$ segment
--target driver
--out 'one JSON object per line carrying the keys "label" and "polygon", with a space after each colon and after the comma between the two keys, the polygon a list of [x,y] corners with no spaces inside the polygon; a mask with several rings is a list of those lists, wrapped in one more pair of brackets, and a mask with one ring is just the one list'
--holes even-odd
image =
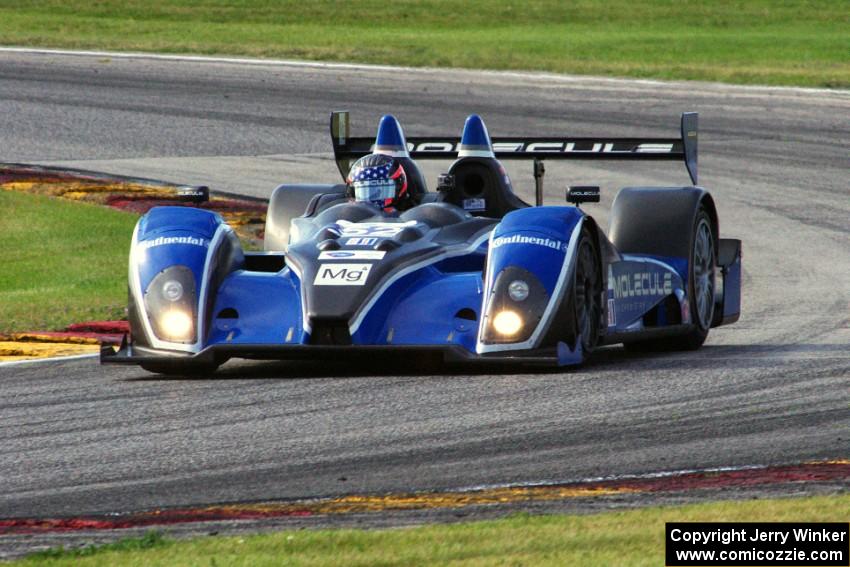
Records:
{"label": "driver", "polygon": [[400,159],[384,154],[370,154],[357,160],[350,169],[347,179],[349,197],[358,202],[369,203],[386,213],[402,212],[411,208],[416,204],[409,188],[407,175]]}

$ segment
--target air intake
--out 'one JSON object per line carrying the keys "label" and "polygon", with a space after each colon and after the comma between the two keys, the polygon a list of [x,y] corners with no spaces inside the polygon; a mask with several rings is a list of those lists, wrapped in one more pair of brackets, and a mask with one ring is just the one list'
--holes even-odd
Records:
{"label": "air intake", "polygon": [[312,325],[312,332],[310,336],[310,344],[315,345],[351,345],[352,341],[347,321],[327,320],[325,321],[314,321]]}

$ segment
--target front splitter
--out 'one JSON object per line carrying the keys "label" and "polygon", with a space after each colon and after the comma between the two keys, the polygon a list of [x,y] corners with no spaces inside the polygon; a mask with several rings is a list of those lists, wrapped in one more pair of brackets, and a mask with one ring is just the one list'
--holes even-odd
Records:
{"label": "front splitter", "polygon": [[404,360],[427,359],[449,364],[468,365],[511,365],[535,367],[556,367],[564,365],[564,359],[554,348],[516,353],[509,351],[480,355],[473,353],[458,345],[279,345],[257,344],[219,344],[209,346],[195,354],[164,351],[134,346],[125,340],[118,350],[108,346],[101,347],[100,364],[153,365],[201,365],[220,364],[232,357],[253,360],[310,360],[323,361],[390,360],[395,359]]}

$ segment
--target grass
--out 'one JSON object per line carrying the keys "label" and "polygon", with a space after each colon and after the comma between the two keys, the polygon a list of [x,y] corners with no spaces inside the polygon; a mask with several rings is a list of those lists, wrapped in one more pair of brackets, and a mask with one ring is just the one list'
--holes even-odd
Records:
{"label": "grass", "polygon": [[122,319],[127,300],[126,274],[130,240],[138,216],[99,206],[0,190],[0,286],[0,332],[61,329],[70,324],[89,320]]}
{"label": "grass", "polygon": [[241,55],[430,66],[503,69],[526,69],[585,74],[720,81],[738,83],[850,88],[850,11],[845,0],[715,0],[711,1],[547,0],[419,0],[339,2],[332,0],[103,0],[0,0],[0,44],[73,48]]}
{"label": "grass", "polygon": [[123,538],[112,543],[100,545],[90,545],[75,549],[53,548],[31,554],[28,559],[42,562],[52,559],[66,559],[83,557],[111,552],[127,552],[143,550],[170,545],[172,541],[165,538],[161,531],[152,530],[140,537],[133,537]]}
{"label": "grass", "polygon": [[97,566],[125,565],[166,566],[262,566],[266,565],[343,566],[441,565],[452,564],[475,565],[664,565],[664,523],[670,521],[847,521],[850,516],[850,494],[830,497],[715,503],[675,507],[658,507],[581,516],[550,515],[546,516],[515,515],[501,520],[386,530],[305,530],[239,537],[208,537],[179,542],[160,538],[147,547],[132,539],[89,551],[50,551],[18,561],[14,565]]}

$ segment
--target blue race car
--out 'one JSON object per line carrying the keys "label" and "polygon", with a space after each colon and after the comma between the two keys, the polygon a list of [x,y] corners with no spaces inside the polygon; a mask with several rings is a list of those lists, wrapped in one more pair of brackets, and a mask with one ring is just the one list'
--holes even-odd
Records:
{"label": "blue race car", "polygon": [[[735,322],[740,315],[741,241],[720,238],[714,198],[697,183],[697,114],[682,114],[681,138],[491,138],[480,116],[469,116],[460,137],[406,138],[397,120],[388,114],[381,121],[376,139],[350,137],[348,112],[334,112],[330,120],[335,159],[345,180],[352,161],[370,154],[386,154],[404,165],[414,204],[402,212],[389,212],[352,199],[351,185],[281,185],[274,191],[267,213],[264,252],[244,252],[232,229],[215,212],[187,207],[156,207],[140,219],[132,237],[129,267],[129,333],[118,350],[103,347],[101,363],[135,364],[155,373],[176,374],[210,373],[229,358],[322,360],[374,356],[435,356],[447,362],[541,365],[579,365],[599,346],[620,343],[638,350],[686,350],[700,348],[711,328]],[[607,235],[579,205],[599,201],[599,187],[570,187],[566,206],[542,206],[544,159],[683,160],[695,186],[623,188],[613,203]],[[531,206],[517,197],[500,159],[533,159],[537,206]],[[414,159],[454,159],[446,174],[439,177],[436,191],[430,193]]]}

